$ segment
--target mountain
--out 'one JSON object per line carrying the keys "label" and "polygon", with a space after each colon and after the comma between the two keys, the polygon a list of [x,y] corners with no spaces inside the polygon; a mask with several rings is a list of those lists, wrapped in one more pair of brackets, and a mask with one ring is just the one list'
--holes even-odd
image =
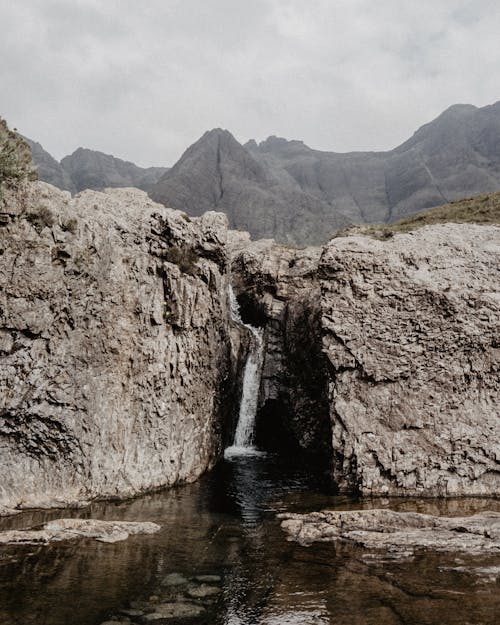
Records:
{"label": "mountain", "polygon": [[216,129],[206,133],[186,151],[176,165],[164,174],[150,192],[152,199],[197,216],[207,210],[218,210],[227,213],[232,228],[249,230],[254,238],[273,237],[280,241],[301,244],[316,244],[327,240],[333,232],[347,223],[390,223],[429,207],[437,206],[456,199],[484,192],[500,190],[500,101],[493,105],[480,108],[470,105],[453,105],[432,122],[421,127],[410,139],[392,151],[339,153],[314,150],[301,142],[272,137],[258,144],[253,140],[242,146],[227,130]]}
{"label": "mountain", "polygon": [[31,149],[33,162],[35,163],[39,179],[49,183],[63,190],[67,190],[73,192],[75,191],[75,186],[70,176],[63,168],[60,163],[56,160],[38,143],[26,137],[23,137],[28,143]]}
{"label": "mountain", "polygon": [[101,152],[79,147],[76,151],[62,159],[61,166],[70,176],[77,191],[88,189],[100,190],[109,187],[135,187],[147,191],[151,189],[154,185],[167,170],[167,168],[159,167],[142,168],[132,163]]}
{"label": "mountain", "polygon": [[161,178],[150,193],[152,198],[166,205],[176,208],[182,208],[192,215],[199,215],[208,210],[222,211],[229,215],[230,227],[249,231],[254,238],[273,237],[284,241],[293,240],[296,233],[304,234],[314,230],[319,222],[330,234],[349,222],[343,215],[332,211],[328,205],[319,198],[303,190],[298,182],[281,167],[276,167],[240,144],[227,130],[215,129],[204,134],[202,138],[188,149],[175,166]]}

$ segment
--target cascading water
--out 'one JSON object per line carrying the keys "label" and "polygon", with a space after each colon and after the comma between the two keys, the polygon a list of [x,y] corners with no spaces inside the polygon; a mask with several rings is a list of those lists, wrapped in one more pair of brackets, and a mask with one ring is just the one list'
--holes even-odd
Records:
{"label": "cascading water", "polygon": [[248,329],[252,334],[252,343],[244,369],[242,394],[237,425],[233,445],[224,450],[226,456],[259,454],[253,445],[254,441],[255,424],[264,348],[263,335],[263,330],[255,327],[242,321],[240,309],[231,284],[228,289],[228,295],[232,320]]}

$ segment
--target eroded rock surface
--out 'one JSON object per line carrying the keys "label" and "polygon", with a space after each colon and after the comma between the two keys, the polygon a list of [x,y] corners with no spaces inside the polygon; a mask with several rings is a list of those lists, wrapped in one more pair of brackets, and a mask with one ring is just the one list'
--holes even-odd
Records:
{"label": "eroded rock surface", "polygon": [[500,491],[500,372],[500,227],[448,224],[431,226],[381,242],[361,235],[333,239],[318,255],[313,248],[291,249],[268,242],[234,243],[233,274],[242,309],[266,326],[267,345],[260,400],[261,406],[269,405],[271,417],[279,411],[286,415],[288,428],[301,446],[319,449],[322,437],[331,454],[331,474],[340,491],[358,491],[366,495],[412,495],[427,496],[498,495]]}
{"label": "eroded rock surface", "polygon": [[130,535],[139,534],[151,534],[156,532],[161,528],[158,524],[150,522],[105,521],[92,519],[58,519],[47,523],[40,529],[13,530],[0,532],[0,544],[35,544],[56,542],[78,538],[91,538],[101,542],[112,543],[126,540]]}
{"label": "eroded rock surface", "polygon": [[325,542],[346,541],[371,549],[382,549],[390,551],[402,551],[408,554],[417,549],[431,549],[435,551],[450,551],[491,554],[500,552],[500,512],[486,512],[466,517],[441,517],[424,514],[407,512],[397,512],[386,509],[374,509],[372,510],[338,511],[325,511],[306,514],[287,514],[281,515],[283,529],[288,533],[289,537],[305,545],[320,541]]}
{"label": "eroded rock surface", "polygon": [[227,410],[231,351],[228,326],[226,260],[226,223],[224,215],[211,213],[192,220],[180,213],[155,204],[142,192],[131,189],[109,190],[103,193],[88,191],[73,197],[44,183],[32,183],[23,195],[5,197],[0,239],[0,510],[68,505],[98,497],[134,495],[143,491],[194,479],[215,462],[221,448],[221,427]]}
{"label": "eroded rock surface", "polygon": [[433,496],[468,495],[492,495],[500,493],[500,342],[500,227],[447,224],[424,228],[383,242],[366,237],[349,237],[332,240],[323,253],[319,268],[321,285],[323,349],[329,368],[329,399],[334,455],[334,478],[342,490],[359,490],[364,494],[416,494]]}
{"label": "eroded rock surface", "polygon": [[233,235],[231,242],[232,258],[232,280],[237,291],[243,317],[248,322],[265,327],[265,349],[259,400],[259,412],[257,422],[257,437],[260,444],[272,449],[294,446],[322,457],[331,456],[326,371],[322,366],[320,287],[317,269],[322,248],[299,248],[276,245],[273,240],[249,241]]}

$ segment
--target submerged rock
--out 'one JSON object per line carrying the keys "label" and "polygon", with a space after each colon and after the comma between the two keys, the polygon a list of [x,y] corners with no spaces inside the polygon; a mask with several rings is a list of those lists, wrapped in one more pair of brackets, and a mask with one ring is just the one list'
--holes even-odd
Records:
{"label": "submerged rock", "polygon": [[138,522],[106,521],[90,519],[58,519],[44,524],[41,529],[12,530],[0,532],[0,544],[32,544],[56,542],[78,538],[92,538],[100,542],[112,543],[125,540],[131,535],[138,534],[151,534],[160,530],[161,526],[151,522]]}
{"label": "submerged rock", "polygon": [[139,618],[140,623],[147,624],[151,623],[155,625],[163,625],[163,623],[171,623],[178,619],[183,619],[192,618],[200,616],[205,613],[205,608],[199,605],[185,602],[171,602],[169,603],[157,604],[154,611]]}
{"label": "submerged rock", "polygon": [[200,586],[196,586],[192,588],[188,589],[187,593],[190,597],[195,598],[202,599],[215,596],[221,593],[221,588],[214,586],[210,586],[206,584],[201,584]]}
{"label": "submerged rock", "polygon": [[397,512],[385,509],[342,511],[325,511],[306,514],[280,514],[282,528],[287,532],[290,538],[306,545],[316,542],[328,542],[345,541],[371,549],[381,549],[391,551],[402,551],[408,554],[417,549],[431,549],[435,551],[453,551],[477,554],[487,554],[500,553],[500,512],[485,512],[467,517],[442,517],[410,512]]}

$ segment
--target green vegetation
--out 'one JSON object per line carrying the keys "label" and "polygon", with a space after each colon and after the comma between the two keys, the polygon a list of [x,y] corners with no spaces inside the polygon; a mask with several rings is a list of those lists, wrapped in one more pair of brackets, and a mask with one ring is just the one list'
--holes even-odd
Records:
{"label": "green vegetation", "polygon": [[500,191],[455,201],[441,206],[420,212],[413,216],[390,224],[353,226],[337,232],[336,237],[352,234],[361,234],[382,240],[390,238],[395,234],[408,232],[427,225],[443,223],[465,223],[488,224],[500,224]]}
{"label": "green vegetation", "polygon": [[5,120],[0,117],[0,197],[1,199],[3,186],[14,187],[23,181],[36,179],[36,172],[33,165],[30,147],[24,139],[14,130],[10,130]]}
{"label": "green vegetation", "polygon": [[172,247],[167,250],[165,257],[167,261],[176,264],[183,273],[194,275],[196,272],[196,264],[198,257],[192,247]]}

